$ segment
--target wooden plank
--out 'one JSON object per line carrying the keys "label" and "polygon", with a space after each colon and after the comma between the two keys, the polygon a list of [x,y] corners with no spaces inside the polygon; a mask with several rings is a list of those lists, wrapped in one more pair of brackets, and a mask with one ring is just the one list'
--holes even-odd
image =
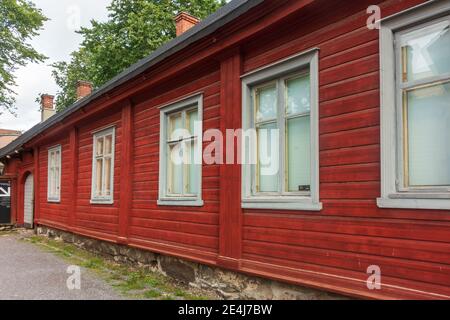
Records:
{"label": "wooden plank", "polygon": [[379,137],[380,130],[378,126],[373,126],[375,127],[370,127],[351,130],[321,135],[319,145],[321,151],[329,150],[333,150],[343,148],[359,147],[360,146],[378,145],[380,142],[380,135]]}
{"label": "wooden plank", "polygon": [[71,163],[69,174],[69,184],[70,188],[69,193],[71,196],[71,201],[68,210],[68,216],[69,214],[68,223],[69,227],[74,226],[75,222],[75,217],[77,194],[78,175],[79,145],[79,140],[78,129],[74,127],[71,131],[69,139],[69,144]]}
{"label": "wooden plank", "polygon": [[245,227],[244,232],[244,239],[254,241],[283,244],[309,248],[329,249],[343,252],[354,253],[369,254],[374,256],[379,256],[402,259],[415,260],[425,262],[432,262],[450,265],[450,243],[418,241],[408,239],[404,240],[376,237],[372,237],[353,235],[347,235],[296,230],[290,230],[268,227],[264,228],[250,227]]}
{"label": "wooden plank", "polygon": [[129,213],[130,215],[132,196],[132,181],[130,178],[133,174],[133,149],[134,151],[133,143],[134,139],[133,134],[133,107],[130,101],[122,109],[122,113],[121,126],[123,134],[122,136],[123,142],[120,150],[121,168],[119,176],[121,183],[121,185],[119,215],[119,233],[118,238],[120,242],[126,244],[128,241]]}
{"label": "wooden plank", "polygon": [[371,109],[367,109],[360,111],[349,113],[320,119],[320,132],[322,135],[327,133],[340,132],[348,130],[378,126],[380,123],[380,112],[379,108],[375,108]]}
{"label": "wooden plank", "polygon": [[377,143],[372,145],[365,145],[361,146],[326,150],[320,152],[320,163],[321,167],[347,165],[357,164],[378,163],[380,162],[380,147]]}
{"label": "wooden plank", "polygon": [[337,65],[328,69],[324,70],[320,72],[320,86],[326,85],[353,78],[359,76],[375,72],[379,69],[378,62],[379,64],[379,58],[378,53],[374,55],[370,55],[359,59],[355,58],[351,61],[347,63]]}
{"label": "wooden plank", "polygon": [[[235,155],[233,164],[225,164],[220,166],[220,203],[220,233],[219,264],[231,267],[238,268],[241,254],[242,232],[242,218],[240,185],[241,177],[241,171],[236,158],[238,147],[236,142],[233,149]],[[220,115],[221,119],[220,126],[223,136],[226,137],[226,129],[238,129],[242,127],[241,122],[241,81],[240,77],[242,73],[242,58],[239,50],[231,53],[229,57],[225,57],[222,61],[221,68],[221,76]],[[223,146],[224,150],[223,156],[226,156],[230,149],[230,146]]]}
{"label": "wooden plank", "polygon": [[167,241],[172,243],[183,244],[187,246],[191,246],[205,249],[211,251],[217,251],[219,241],[217,237],[199,235],[156,229],[145,228],[130,226],[130,237],[132,237],[164,242]]}
{"label": "wooden plank", "polygon": [[219,236],[219,229],[217,225],[195,223],[165,220],[145,218],[130,218],[130,226],[133,227],[145,228],[172,231],[201,235],[217,237]]}
{"label": "wooden plank", "polygon": [[374,218],[374,219],[350,217],[344,218],[334,217],[323,215],[285,215],[263,214],[253,213],[244,215],[244,226],[265,227],[269,226],[274,228],[298,230],[328,233],[336,233],[350,235],[372,236],[396,239],[405,239],[427,241],[442,242],[449,243],[450,223],[441,221],[437,222],[433,222],[399,219]]}
{"label": "wooden plank", "polygon": [[354,182],[358,182],[379,181],[380,177],[380,168],[379,163],[370,163],[366,164],[350,165],[341,166],[337,166],[321,167],[320,172],[321,182],[324,183]]}
{"label": "wooden plank", "polygon": [[413,281],[419,281],[434,284],[450,283],[450,266],[448,265],[388,258],[379,256],[375,257],[367,255],[329,250],[305,248],[303,247],[269,243],[262,243],[251,241],[244,241],[243,248],[244,252],[246,253],[275,258],[282,258],[288,260],[302,262],[324,266],[339,267],[340,269],[365,272],[369,266],[376,265],[380,267],[383,275]]}

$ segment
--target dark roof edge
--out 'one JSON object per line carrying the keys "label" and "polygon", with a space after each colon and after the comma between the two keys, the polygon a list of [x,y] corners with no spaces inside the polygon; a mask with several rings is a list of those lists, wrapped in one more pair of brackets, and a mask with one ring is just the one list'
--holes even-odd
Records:
{"label": "dark roof edge", "polygon": [[37,124],[18,138],[0,150],[0,159],[12,154],[17,150],[21,149],[23,145],[38,135],[82,108],[111,90],[116,88],[153,66],[195,42],[211,34],[218,29],[229,23],[256,6],[265,0],[233,0],[203,20],[198,24],[183,34],[163,45],[148,56],[125,70],[87,97],[78,101],[63,111],[53,116],[44,122]]}

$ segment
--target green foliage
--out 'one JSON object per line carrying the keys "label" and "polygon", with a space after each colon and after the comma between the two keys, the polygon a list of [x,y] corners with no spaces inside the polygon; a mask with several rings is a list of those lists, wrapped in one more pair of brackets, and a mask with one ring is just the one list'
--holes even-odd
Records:
{"label": "green foliage", "polygon": [[30,62],[41,62],[45,60],[45,56],[41,55],[27,43],[31,38],[37,35],[43,24],[47,19],[35,5],[31,1],[23,0],[1,0],[0,3],[0,114],[6,110],[12,113],[15,111],[15,93],[12,88],[16,85],[14,73],[19,67],[24,66]]}
{"label": "green foliage", "polygon": [[113,0],[108,9],[108,20],[104,22],[92,21],[92,25],[88,28],[82,28],[79,32],[84,38],[78,51],[72,53],[72,58],[69,63],[61,62],[55,63],[53,75],[58,85],[62,89],[58,92],[56,100],[57,110],[61,111],[76,101],[76,81],[81,80],[91,81],[96,89],[125,69],[148,55],[163,44],[174,38],[176,34],[174,16],[181,11],[185,11],[202,19],[215,11],[221,6],[226,3],[225,0]]}

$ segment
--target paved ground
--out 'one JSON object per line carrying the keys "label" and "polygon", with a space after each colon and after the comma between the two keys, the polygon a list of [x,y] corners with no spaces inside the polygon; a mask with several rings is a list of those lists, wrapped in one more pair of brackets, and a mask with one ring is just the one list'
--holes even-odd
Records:
{"label": "paved ground", "polygon": [[66,283],[69,276],[67,272],[69,265],[62,259],[50,253],[44,251],[33,244],[24,242],[19,240],[17,235],[10,234],[5,236],[0,234],[0,300],[93,300],[97,299],[102,300],[114,300],[123,298],[116,291],[105,282],[86,270],[81,270],[81,290],[69,290]]}

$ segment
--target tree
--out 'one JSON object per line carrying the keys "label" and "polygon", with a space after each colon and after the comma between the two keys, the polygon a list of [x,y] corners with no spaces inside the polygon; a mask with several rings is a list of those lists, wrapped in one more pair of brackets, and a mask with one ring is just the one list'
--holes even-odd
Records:
{"label": "tree", "polygon": [[95,87],[99,87],[128,67],[148,55],[163,44],[176,36],[176,31],[173,19],[176,14],[182,11],[186,11],[202,19],[215,11],[227,1],[223,0],[113,0],[108,9],[108,20],[104,22],[92,21],[90,28],[83,28],[78,32],[84,37],[79,49],[72,53],[70,62],[60,62],[53,64],[53,75],[61,91],[57,92],[56,102],[57,110],[60,111],[66,108],[76,101],[76,81],[81,80],[91,81]]}
{"label": "tree", "polygon": [[1,0],[0,3],[0,114],[6,110],[14,114],[15,108],[15,91],[11,88],[16,85],[14,73],[19,67],[24,66],[28,63],[41,62],[45,60],[45,56],[38,53],[27,41],[37,35],[43,24],[47,19],[42,13],[31,1],[23,0]]}

